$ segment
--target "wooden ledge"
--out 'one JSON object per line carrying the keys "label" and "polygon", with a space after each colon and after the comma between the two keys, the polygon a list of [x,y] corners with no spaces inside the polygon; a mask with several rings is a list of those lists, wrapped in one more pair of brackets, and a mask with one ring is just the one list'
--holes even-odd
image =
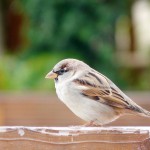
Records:
{"label": "wooden ledge", "polygon": [[82,149],[97,150],[101,149],[104,150],[149,150],[150,148],[150,127],[76,127],[30,127],[19,126],[15,127],[0,127],[0,149],[15,150],[50,150],[48,149],[57,150],[65,150],[63,149],[70,150]]}

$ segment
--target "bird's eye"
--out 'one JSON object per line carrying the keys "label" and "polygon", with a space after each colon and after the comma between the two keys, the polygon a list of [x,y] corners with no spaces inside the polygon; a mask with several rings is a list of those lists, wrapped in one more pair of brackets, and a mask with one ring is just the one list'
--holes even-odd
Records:
{"label": "bird's eye", "polygon": [[66,71],[64,69],[60,69],[59,73],[60,71],[60,74],[62,74]]}
{"label": "bird's eye", "polygon": [[57,71],[58,75],[62,75],[64,72],[68,72],[67,71],[63,69],[59,69],[61,70]]}
{"label": "bird's eye", "polygon": [[64,69],[60,69],[60,70],[54,72],[57,73],[59,75],[61,75],[68,71],[69,70]]}

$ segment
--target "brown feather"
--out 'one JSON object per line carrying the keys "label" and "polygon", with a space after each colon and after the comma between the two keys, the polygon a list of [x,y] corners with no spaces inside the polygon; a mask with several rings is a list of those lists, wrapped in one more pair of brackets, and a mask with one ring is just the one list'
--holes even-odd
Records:
{"label": "brown feather", "polygon": [[82,91],[83,93],[84,94],[90,98],[91,97],[96,96],[100,97],[99,100],[100,98],[99,102],[104,103],[108,105],[120,108],[127,108],[128,106],[128,104],[126,102],[119,99],[115,97],[108,95],[104,94],[104,92],[100,90],[95,88],[91,88],[91,89],[84,90]]}
{"label": "brown feather", "polygon": [[125,96],[124,95],[122,91],[111,81],[106,77],[98,72],[94,70],[91,70],[92,73],[89,72],[83,76],[80,77],[80,79],[75,79],[74,81],[76,84],[84,87],[81,94],[84,96],[88,97],[89,99],[94,100],[98,102],[103,103],[112,107],[119,113],[127,113],[129,112],[134,114],[138,114],[146,116],[150,116],[150,112],[149,112],[145,110],[139,106],[129,98]]}
{"label": "brown feather", "polygon": [[[109,82],[108,84],[107,79],[102,76],[101,76],[98,74],[88,73],[88,76],[86,75],[79,79],[75,79],[74,82],[79,85],[88,87],[86,88],[88,89],[83,89],[81,94],[89,98],[100,102],[108,105],[113,107],[122,108],[129,108],[129,105],[127,101],[125,101],[124,97],[117,92],[118,91],[111,87],[110,88]],[[92,84],[91,82],[92,79]]]}

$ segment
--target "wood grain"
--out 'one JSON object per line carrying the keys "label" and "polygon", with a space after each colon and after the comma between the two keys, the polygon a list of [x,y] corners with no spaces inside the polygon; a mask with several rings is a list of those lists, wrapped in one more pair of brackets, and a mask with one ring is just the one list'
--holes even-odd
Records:
{"label": "wood grain", "polygon": [[65,127],[57,127],[59,128],[53,127],[0,127],[0,149],[11,150],[51,150],[49,149],[56,150],[77,150],[75,149],[84,150],[139,150],[149,150],[150,146],[150,139],[149,134],[150,128],[136,127],[128,127],[130,128],[122,127],[110,127],[104,128],[98,127],[100,128],[94,127],[87,128],[83,127],[69,127],[71,128]]}

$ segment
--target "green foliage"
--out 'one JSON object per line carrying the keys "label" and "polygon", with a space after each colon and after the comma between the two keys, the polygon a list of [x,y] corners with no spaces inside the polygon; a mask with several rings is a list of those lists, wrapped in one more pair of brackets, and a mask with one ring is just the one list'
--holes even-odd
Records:
{"label": "green foliage", "polygon": [[[68,53],[72,54],[72,58],[74,53],[80,54],[80,57],[93,67],[101,71],[117,82],[119,77],[116,78],[117,71],[117,67],[114,62],[114,37],[115,23],[118,17],[123,14],[128,12],[130,1],[123,2],[118,0],[112,1],[105,0],[97,1],[89,0],[87,1],[83,0],[79,1],[71,0],[72,1],[64,0],[51,0],[47,1],[39,0],[21,0],[29,20],[28,37],[31,42],[30,46],[26,52],[23,56],[26,58],[44,53],[48,53],[55,52],[63,54],[67,56]],[[123,81],[120,85],[124,86]]]}
{"label": "green foliage", "polygon": [[[49,1],[38,0],[34,1],[32,0],[28,0],[23,3],[26,7],[25,11],[27,12],[30,26],[28,36],[31,42],[31,46],[29,50],[29,55],[45,51],[50,51],[50,52],[55,50],[60,51],[71,51],[73,50],[80,51],[81,55],[87,58],[95,58],[97,53],[102,50],[102,46],[107,44],[113,46],[114,34],[114,28],[115,22],[118,16],[118,9],[121,10],[120,8],[117,8],[116,2],[100,1],[101,2],[89,1],[65,1],[59,0],[53,1],[55,0]],[[118,4],[122,5],[119,1]]]}
{"label": "green foliage", "polygon": [[[64,58],[68,58],[68,57],[81,59],[93,67],[107,76],[115,82],[120,87],[124,88],[129,87],[128,83],[123,82],[122,76],[118,67],[114,56],[115,52],[115,46],[114,37],[116,20],[122,15],[128,15],[132,2],[129,0],[124,1],[116,0],[112,1],[104,0],[99,1],[91,0],[79,0],[81,1],[69,0],[20,0],[22,1],[15,0],[20,3],[26,17],[26,25],[28,25],[22,33],[27,35],[29,43],[28,47],[17,56],[13,58],[9,57],[0,62],[0,76],[2,81],[0,81],[0,89],[14,89],[18,90],[29,89],[41,89],[45,90],[53,87],[53,82],[48,82],[44,79],[45,75],[53,66],[57,62]],[[8,67],[4,68],[3,63]],[[144,83],[140,85],[142,86],[146,85]]]}
{"label": "green foliage", "polygon": [[[56,59],[54,55],[49,56],[45,55],[41,55],[39,56],[34,58],[34,57],[24,60],[22,60],[22,61],[15,57],[5,57],[0,65],[0,71],[1,69],[0,76],[0,89],[3,90],[25,90],[36,89],[34,90],[43,89],[48,89],[48,87],[53,87],[52,82],[47,82],[45,78],[46,73],[48,73],[53,66],[52,66],[56,61]],[[3,65],[5,62],[5,66]],[[6,67],[7,65],[7,69]]]}
{"label": "green foliage", "polygon": [[[32,90],[53,90],[54,88],[54,84],[52,80],[45,79],[46,74],[50,71],[57,62],[61,60],[66,58],[66,57],[63,53],[55,53],[47,54],[43,53],[43,54],[38,55],[23,59],[21,58],[23,57],[15,56],[17,57],[8,56],[3,57],[0,62],[0,90]],[[74,58],[80,58],[79,54],[74,53]],[[73,56],[72,55],[72,54],[67,53],[67,58]]]}

